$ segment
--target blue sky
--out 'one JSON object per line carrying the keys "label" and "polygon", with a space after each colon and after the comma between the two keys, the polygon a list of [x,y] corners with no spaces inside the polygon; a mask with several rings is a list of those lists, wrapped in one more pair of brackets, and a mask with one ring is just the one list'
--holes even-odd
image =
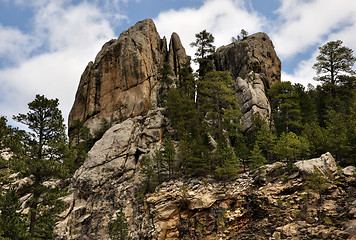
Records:
{"label": "blue sky", "polygon": [[105,42],[118,37],[120,33],[142,19],[151,18],[155,21],[157,29],[161,36],[169,38],[172,32],[178,33],[188,54],[194,56],[194,50],[188,44],[196,39],[194,34],[206,29],[215,36],[215,45],[219,46],[229,44],[232,36],[236,36],[243,28],[250,34],[261,31],[265,32],[271,37],[278,55],[282,62],[282,81],[289,81],[306,85],[314,82],[315,71],[311,68],[318,52],[318,47],[328,41],[340,39],[344,41],[344,45],[356,50],[356,1],[350,0],[0,0],[0,115],[6,116],[11,124],[13,115],[27,112],[27,103],[33,100],[36,94],[43,94],[49,98],[59,98],[63,116],[67,119],[81,75],[88,62],[93,60]]}

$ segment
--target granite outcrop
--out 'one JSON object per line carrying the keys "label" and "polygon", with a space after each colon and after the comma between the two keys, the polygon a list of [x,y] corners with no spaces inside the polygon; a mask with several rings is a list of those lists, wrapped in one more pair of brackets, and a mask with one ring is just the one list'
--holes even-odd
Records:
{"label": "granite outcrop", "polygon": [[74,103],[69,115],[69,130],[76,119],[83,122],[91,131],[94,135],[100,128],[100,122],[104,119],[113,124],[134,117],[147,114],[150,109],[154,109],[157,105],[157,93],[159,85],[159,72],[165,63],[169,63],[175,74],[177,74],[182,65],[188,62],[189,58],[186,54],[179,37],[176,33],[172,34],[169,50],[167,47],[167,41],[165,37],[161,38],[157,31],[154,22],[150,19],[146,19],[137,23],[132,27],[121,33],[118,39],[113,39],[103,45],[101,50],[97,55],[94,62],[89,62],[81,77]]}
{"label": "granite outcrop", "polygon": [[229,71],[235,81],[236,96],[240,105],[243,116],[241,122],[247,131],[252,125],[252,116],[257,113],[269,124],[271,120],[271,109],[267,94],[267,90],[275,83],[281,81],[281,62],[276,53],[272,42],[267,34],[259,32],[236,41],[228,45],[218,48],[214,56],[214,63],[216,70],[223,71]]}

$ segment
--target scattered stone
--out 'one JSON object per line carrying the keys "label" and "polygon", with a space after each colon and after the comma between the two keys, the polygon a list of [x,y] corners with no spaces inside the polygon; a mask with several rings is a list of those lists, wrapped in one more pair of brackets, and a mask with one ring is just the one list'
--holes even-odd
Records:
{"label": "scattered stone", "polygon": [[354,166],[349,166],[342,169],[344,175],[348,176],[352,176],[352,175],[356,174],[356,167]]}

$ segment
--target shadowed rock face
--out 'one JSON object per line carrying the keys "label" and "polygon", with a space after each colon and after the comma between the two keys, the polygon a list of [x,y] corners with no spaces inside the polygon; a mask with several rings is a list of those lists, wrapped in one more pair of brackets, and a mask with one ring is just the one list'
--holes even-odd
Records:
{"label": "shadowed rock face", "polygon": [[105,44],[97,55],[94,63],[90,61],[81,77],[75,100],[69,116],[69,128],[73,123],[77,119],[84,123],[94,133],[99,129],[101,120],[105,118],[111,122],[120,122],[128,118],[146,114],[149,109],[157,105],[157,88],[159,70],[165,62],[169,62],[176,75],[180,67],[190,58],[188,58],[177,34],[172,34],[169,52],[167,49],[167,43],[165,38],[161,39],[152,20],[147,18],[146,20],[139,22],[120,35],[118,39],[111,40]]}
{"label": "shadowed rock face", "polygon": [[276,54],[272,41],[269,38],[265,33],[256,33],[242,40],[236,41],[229,45],[218,48],[214,60],[216,70],[223,71],[229,71],[232,76],[236,81],[235,87],[236,93],[243,115],[241,122],[246,129],[250,128],[252,124],[251,118],[255,113],[259,113],[262,118],[269,122],[271,118],[270,104],[266,95],[266,90],[270,88],[272,84],[280,81],[281,75],[281,62]]}

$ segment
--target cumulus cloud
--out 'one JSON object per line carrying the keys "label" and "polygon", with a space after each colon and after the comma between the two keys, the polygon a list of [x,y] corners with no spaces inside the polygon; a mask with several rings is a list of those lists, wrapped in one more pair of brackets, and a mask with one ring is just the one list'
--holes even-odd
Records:
{"label": "cumulus cloud", "polygon": [[280,6],[276,12],[279,17],[270,33],[276,47],[277,52],[282,61],[283,68],[283,61],[298,58],[302,55],[308,57],[298,63],[292,72],[288,72],[282,71],[282,80],[294,83],[301,83],[306,86],[309,82],[315,85],[320,83],[313,80],[313,78],[316,74],[312,66],[315,62],[316,57],[318,53],[318,47],[329,41],[334,41],[339,39],[344,41],[344,45],[356,50],[355,31],[356,33],[356,1],[340,0],[282,0]]}
{"label": "cumulus cloud", "polygon": [[[37,6],[36,14],[34,20],[33,32],[26,34],[16,29],[7,29],[0,26],[0,31],[11,31],[14,40],[21,41],[18,45],[15,41],[13,49],[5,50],[0,50],[0,54],[7,55],[22,56],[18,53],[27,47],[31,50],[31,54],[24,54],[24,57],[11,67],[0,69],[0,92],[2,93],[0,105],[1,114],[9,117],[20,112],[27,112],[27,107],[26,103],[34,99],[35,94],[43,94],[50,98],[56,98],[60,99],[60,105],[64,117],[66,118],[74,101],[75,92],[79,82],[80,76],[88,62],[94,59],[97,53],[105,42],[114,37],[114,33],[113,29],[105,14],[95,4],[91,4],[85,1],[75,5],[69,4],[70,1],[44,1],[36,1]],[[11,42],[11,37],[1,41]],[[35,39],[33,42],[28,39]]]}
{"label": "cumulus cloud", "polygon": [[279,19],[271,34],[276,46],[278,52],[282,59],[285,59],[293,57],[297,54],[307,51],[311,47],[323,43],[328,37],[331,34],[339,31],[347,26],[354,26],[356,23],[356,1],[342,0],[283,0],[277,12]]}
{"label": "cumulus cloud", "polygon": [[245,29],[250,33],[261,31],[265,22],[265,18],[256,12],[247,10],[244,5],[244,1],[238,0],[206,0],[200,8],[185,8],[177,10],[170,10],[159,14],[155,21],[158,30],[161,36],[165,36],[169,38],[172,32],[177,32],[181,38],[182,43],[186,48],[188,55],[194,56],[195,49],[189,47],[190,43],[195,41],[195,34],[205,29],[209,32],[211,32],[215,38],[215,46],[221,46],[231,43],[231,38],[236,36],[240,33],[241,29]]}
{"label": "cumulus cloud", "polygon": [[33,50],[36,47],[34,41],[33,37],[23,33],[16,28],[6,27],[0,25],[0,57],[6,62],[10,64],[17,63],[27,57]]}
{"label": "cumulus cloud", "polygon": [[[285,81],[289,81],[293,83],[299,83],[305,86],[309,84],[311,84],[315,86],[321,83],[314,80],[313,81],[313,76],[315,76],[315,71],[312,67],[315,61],[314,62],[315,57],[305,60],[301,61],[293,72],[294,73],[288,73],[284,71],[282,71],[282,80]],[[316,57],[316,53],[312,55]]]}

